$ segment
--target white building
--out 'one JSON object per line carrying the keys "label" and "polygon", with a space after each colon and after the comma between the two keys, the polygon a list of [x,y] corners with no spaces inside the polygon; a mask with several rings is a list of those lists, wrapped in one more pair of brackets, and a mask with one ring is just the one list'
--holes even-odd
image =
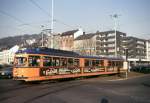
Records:
{"label": "white building", "polygon": [[4,50],[0,52],[0,64],[12,64],[14,60],[14,56],[17,51],[19,50],[19,46],[17,45],[14,46],[8,50]]}
{"label": "white building", "polygon": [[149,62],[150,60],[150,41],[149,39],[146,43],[146,57]]}

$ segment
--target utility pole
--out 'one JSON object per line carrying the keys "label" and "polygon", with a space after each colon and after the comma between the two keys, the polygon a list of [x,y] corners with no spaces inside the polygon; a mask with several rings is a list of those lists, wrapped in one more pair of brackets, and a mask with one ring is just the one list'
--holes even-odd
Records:
{"label": "utility pole", "polygon": [[50,33],[51,37],[50,40],[51,38],[51,44],[50,42],[51,48],[54,48],[54,41],[53,38],[54,40],[53,33],[53,28],[54,24],[53,26],[54,15],[54,11],[53,13],[54,9],[53,11],[54,7],[54,0],[52,0],[51,5],[51,35]]}
{"label": "utility pole", "polygon": [[116,14],[112,14],[114,15],[110,15],[113,20],[114,20],[114,24],[115,36],[115,57],[117,57],[117,20],[120,15]]}
{"label": "utility pole", "polygon": [[52,0],[52,4],[51,7],[52,5],[51,12],[51,17],[52,15],[51,20],[51,32],[53,35],[53,26],[54,14],[54,1]]}
{"label": "utility pole", "polygon": [[44,28],[43,30],[44,26],[42,24],[41,26],[42,30],[41,34],[42,32],[42,47],[44,47],[44,35],[43,37],[44,33],[43,32]]}
{"label": "utility pole", "polygon": [[128,78],[128,72],[129,68],[128,67],[129,67],[128,62],[128,48],[125,48],[125,55],[126,61],[125,62],[127,63],[127,69],[126,74],[126,78]]}

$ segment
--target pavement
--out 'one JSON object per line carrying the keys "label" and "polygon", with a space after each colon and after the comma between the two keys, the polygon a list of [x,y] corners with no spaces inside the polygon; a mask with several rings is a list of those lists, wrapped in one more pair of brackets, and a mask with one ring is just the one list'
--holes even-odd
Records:
{"label": "pavement", "polygon": [[45,82],[38,84],[23,83],[18,81],[14,81],[10,79],[1,79],[0,82],[0,103],[150,103],[150,74],[146,74],[134,73],[132,72],[128,74],[128,78],[122,78],[115,75],[111,76],[103,76],[92,78],[86,79],[82,79],[67,81],[55,82]]}

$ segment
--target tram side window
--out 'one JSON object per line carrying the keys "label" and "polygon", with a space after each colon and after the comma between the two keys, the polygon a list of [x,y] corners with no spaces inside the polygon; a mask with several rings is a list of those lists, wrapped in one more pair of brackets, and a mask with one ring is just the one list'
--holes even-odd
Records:
{"label": "tram side window", "polygon": [[123,67],[123,62],[122,61],[118,61],[118,67]]}
{"label": "tram side window", "polygon": [[123,62],[119,61],[116,61],[116,66],[118,67],[122,67],[123,66]]}
{"label": "tram side window", "polygon": [[73,66],[73,58],[68,58],[68,66]]}
{"label": "tram side window", "polygon": [[23,57],[16,57],[15,60],[15,66],[26,66],[27,62],[27,58]]}
{"label": "tram side window", "polygon": [[115,65],[117,68],[118,65],[118,61],[115,61]]}
{"label": "tram side window", "polygon": [[96,61],[94,60],[92,60],[92,66],[95,66],[96,65]]}
{"label": "tram side window", "polygon": [[104,66],[104,60],[100,60],[100,66]]}
{"label": "tram side window", "polygon": [[67,66],[67,58],[61,58],[60,61],[60,66]]}
{"label": "tram side window", "polygon": [[88,66],[86,67],[91,66],[91,61],[87,59],[85,59],[85,66]]}
{"label": "tram side window", "polygon": [[40,66],[40,56],[29,56],[29,66]]}
{"label": "tram side window", "polygon": [[112,61],[109,61],[108,64],[109,67],[113,66],[112,65]]}
{"label": "tram side window", "polygon": [[123,66],[123,62],[121,60],[120,64],[122,68]]}
{"label": "tram side window", "polygon": [[74,62],[74,66],[79,66],[79,59],[75,59]]}
{"label": "tram side window", "polygon": [[52,58],[47,56],[44,56],[43,59],[43,66],[52,66]]}
{"label": "tram side window", "polygon": [[115,67],[115,61],[112,61],[111,63],[112,65],[110,66]]}
{"label": "tram side window", "polygon": [[56,57],[54,57],[52,61],[53,66],[60,66],[60,58]]}
{"label": "tram side window", "polygon": [[110,61],[111,67],[116,67],[118,65],[117,62],[118,61]]}
{"label": "tram side window", "polygon": [[100,60],[96,60],[95,65],[96,66],[100,66]]}
{"label": "tram side window", "polygon": [[99,60],[92,60],[92,66],[99,66],[100,62]]}

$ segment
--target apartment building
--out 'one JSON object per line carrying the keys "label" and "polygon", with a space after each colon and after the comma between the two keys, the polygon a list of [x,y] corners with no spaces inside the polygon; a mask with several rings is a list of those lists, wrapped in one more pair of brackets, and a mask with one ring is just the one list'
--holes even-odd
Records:
{"label": "apartment building", "polygon": [[131,36],[127,37],[124,37],[122,42],[122,46],[127,49],[128,49],[128,58],[144,59],[146,58],[146,40],[134,37],[129,37]]}
{"label": "apartment building", "polygon": [[54,34],[49,36],[48,39],[47,47],[51,48],[64,50],[73,51],[74,49],[74,41],[78,36],[83,35],[83,30],[81,29],[78,29],[74,30],[68,31],[58,34]]}
{"label": "apartment building", "polygon": [[95,42],[96,38],[96,35],[93,33],[89,33],[91,34],[84,34],[77,37],[74,41],[74,51],[81,54],[82,55],[96,55],[96,40]]}
{"label": "apartment building", "polygon": [[59,39],[61,39],[60,44],[60,49],[64,50],[73,51],[74,49],[74,41],[78,36],[83,35],[83,30],[82,29],[78,29],[76,30],[68,31],[61,34],[61,38]]}
{"label": "apartment building", "polygon": [[118,56],[122,56],[120,55],[124,54],[124,50],[122,46],[121,47],[122,38],[126,36],[126,34],[118,31],[116,33],[116,40],[115,38],[115,31],[106,31],[104,32],[99,32],[87,34],[82,35],[75,39],[74,44],[75,42],[75,51],[81,54],[92,55],[99,55],[103,56],[101,55],[114,56],[115,54],[115,39],[116,41],[117,55]]}
{"label": "apartment building", "polygon": [[147,60],[149,60],[150,62],[150,40],[147,40],[146,43],[146,56]]}
{"label": "apartment building", "polygon": [[[127,36],[126,35],[126,34],[122,32],[116,31],[116,34],[115,31],[111,30],[113,31],[98,32],[96,34],[96,55],[105,55],[114,56],[116,51],[117,56],[120,56],[124,54],[124,49],[121,44],[122,42],[122,38]],[[115,42],[116,40],[116,44]]]}

